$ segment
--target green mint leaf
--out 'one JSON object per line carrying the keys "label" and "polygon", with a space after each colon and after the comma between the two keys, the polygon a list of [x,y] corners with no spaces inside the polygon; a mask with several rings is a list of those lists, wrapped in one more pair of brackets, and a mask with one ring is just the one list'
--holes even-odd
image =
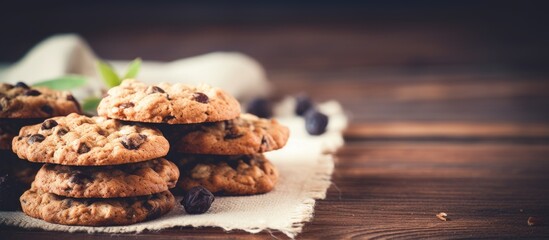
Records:
{"label": "green mint leaf", "polygon": [[142,60],[139,58],[137,58],[132,61],[127,69],[127,71],[122,80],[126,79],[135,78],[139,72],[141,66]]}
{"label": "green mint leaf", "polygon": [[82,106],[84,111],[87,112],[93,112],[97,111],[97,108],[101,99],[102,98],[94,97],[89,97],[84,100]]}
{"label": "green mint leaf", "polygon": [[87,79],[83,76],[75,75],[66,75],[68,76],[63,76],[58,78],[52,79],[47,80],[35,83],[33,86],[38,87],[45,87],[56,90],[69,90],[77,88],[82,86],[86,84]]}
{"label": "green mint leaf", "polygon": [[111,88],[117,86],[121,83],[121,80],[112,67],[107,63],[100,60],[98,62],[98,66],[100,73],[102,76],[104,81],[109,88]]}

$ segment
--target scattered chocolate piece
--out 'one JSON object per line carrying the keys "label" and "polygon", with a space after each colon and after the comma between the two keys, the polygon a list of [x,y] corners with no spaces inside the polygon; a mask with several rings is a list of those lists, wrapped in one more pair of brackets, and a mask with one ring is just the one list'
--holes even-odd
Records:
{"label": "scattered chocolate piece", "polygon": [[537,217],[529,217],[527,221],[527,224],[530,226],[539,226],[543,224],[543,222],[541,218]]}
{"label": "scattered chocolate piece", "polygon": [[168,122],[170,120],[175,118],[176,117],[170,115],[168,116],[163,117],[163,121],[162,119],[163,122]]}
{"label": "scattered chocolate piece", "polygon": [[70,182],[79,185],[83,185],[86,181],[90,181],[93,180],[92,177],[79,171],[78,171],[73,174],[72,175],[69,179]]}
{"label": "scattered chocolate piece", "polygon": [[314,107],[313,103],[309,97],[305,94],[300,94],[295,98],[296,100],[296,106],[295,113],[300,116],[302,116],[309,110]]}
{"label": "scattered chocolate piece", "polygon": [[40,134],[34,134],[29,137],[28,142],[30,144],[32,144],[36,142],[41,142],[45,140],[45,136],[44,136]]}
{"label": "scattered chocolate piece", "polygon": [[131,150],[135,150],[139,148],[139,146],[143,144],[146,141],[147,137],[148,136],[136,133],[132,133],[132,134],[125,136],[123,138],[121,142],[123,146],[127,149]]}
{"label": "scattered chocolate piece", "polygon": [[209,99],[207,95],[203,93],[199,92],[197,92],[193,94],[193,99],[198,102],[203,103],[208,103],[209,101]]}
{"label": "scattered chocolate piece", "polygon": [[30,89],[30,87],[26,84],[22,82],[17,82],[15,85],[15,87],[18,87],[26,89]]}
{"label": "scattered chocolate piece", "polygon": [[45,120],[41,127],[42,130],[46,130],[51,129],[59,124],[56,121],[51,119],[46,119],[48,120]]}
{"label": "scattered chocolate piece", "polygon": [[262,98],[257,98],[248,103],[248,104],[246,108],[246,112],[252,114],[253,114],[261,118],[270,118],[272,115],[272,106],[270,102],[266,99]]}
{"label": "scattered chocolate piece", "polygon": [[441,220],[443,221],[447,221],[449,220],[448,216],[445,212],[441,212],[437,214],[436,217]]}
{"label": "scattered chocolate piece", "polygon": [[197,186],[190,189],[184,196],[184,199],[180,202],[184,207],[186,212],[190,214],[201,214],[207,212],[211,206],[211,205],[215,199],[214,195],[209,191],[205,188],[201,186]]}
{"label": "scattered chocolate piece", "polygon": [[305,115],[305,126],[308,133],[312,135],[319,135],[323,134],[326,130],[328,123],[328,116],[322,113],[317,111],[314,109],[310,109]]}

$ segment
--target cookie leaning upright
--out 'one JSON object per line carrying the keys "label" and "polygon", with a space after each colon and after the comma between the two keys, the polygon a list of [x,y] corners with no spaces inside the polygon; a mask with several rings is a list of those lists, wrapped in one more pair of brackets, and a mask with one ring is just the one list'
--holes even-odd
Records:
{"label": "cookie leaning upright", "polygon": [[101,116],[128,121],[156,123],[183,124],[221,121],[236,118],[240,113],[240,106],[237,100],[220,89],[207,86],[192,86],[179,83],[175,84],[163,83],[151,86],[145,84],[131,79],[123,81],[120,85],[109,90],[107,96],[103,98],[98,107],[98,114]]}
{"label": "cookie leaning upright", "polygon": [[64,117],[55,117],[47,120],[40,124],[23,127],[18,137],[13,139],[13,151],[21,158],[34,162],[50,163],[66,165],[94,166],[103,165],[112,165],[139,162],[165,156],[169,149],[169,144],[160,131],[155,129],[136,125],[124,124],[120,121],[101,117],[89,117],[77,114],[71,114]]}

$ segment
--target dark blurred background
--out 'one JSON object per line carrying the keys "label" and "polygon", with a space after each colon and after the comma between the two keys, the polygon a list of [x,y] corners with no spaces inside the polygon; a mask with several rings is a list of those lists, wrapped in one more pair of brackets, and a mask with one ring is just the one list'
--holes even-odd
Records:
{"label": "dark blurred background", "polygon": [[157,60],[168,61],[215,51],[239,51],[257,59],[265,68],[281,94],[290,94],[306,90],[317,100],[339,99],[352,113],[355,120],[379,121],[392,120],[430,121],[434,120],[463,121],[547,121],[549,101],[548,80],[549,38],[547,4],[542,1],[277,1],[160,1],[19,1],[15,3],[3,3],[0,9],[0,25],[2,29],[0,40],[0,62],[10,63],[18,60],[34,45],[48,36],[58,33],[77,33],[84,37],[102,59],[130,59],[141,57],[145,60]]}

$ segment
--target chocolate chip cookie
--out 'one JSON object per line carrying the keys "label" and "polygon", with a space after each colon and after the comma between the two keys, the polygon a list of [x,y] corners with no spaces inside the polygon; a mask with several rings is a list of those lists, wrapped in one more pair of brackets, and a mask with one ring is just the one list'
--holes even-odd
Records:
{"label": "chocolate chip cookie", "polygon": [[175,151],[183,153],[208,154],[233,155],[261,153],[282,148],[287,142],[289,135],[289,130],[286,126],[281,125],[274,119],[262,119],[250,114],[242,114],[240,117],[235,119],[212,123],[173,126],[169,131],[164,133],[171,139],[176,139],[172,143],[172,147]]}
{"label": "chocolate chip cookie", "polygon": [[107,96],[103,98],[98,107],[98,115],[122,120],[142,122],[178,124],[182,124],[221,121],[235,118],[240,114],[240,106],[237,100],[220,89],[207,86],[191,86],[179,83],[175,84],[161,83],[157,85],[150,86],[134,80],[124,80],[122,84],[109,90]]}
{"label": "chocolate chip cookie", "polygon": [[42,219],[48,222],[69,225],[98,226],[127,225],[157,218],[169,212],[175,204],[175,200],[172,194],[168,191],[141,197],[103,199],[99,198],[89,199],[83,199],[63,197],[50,193],[42,192],[38,190],[32,189],[27,191],[21,196],[20,200],[23,212],[32,217]]}
{"label": "chocolate chip cookie", "polygon": [[175,187],[179,174],[179,170],[175,164],[163,158],[137,163],[109,166],[92,167],[72,166],[68,166],[49,164],[45,164],[39,171],[33,184],[33,188],[45,192],[53,193],[57,195],[75,198],[101,198],[130,197],[148,195],[165,191],[171,188]]}
{"label": "chocolate chip cookie", "polygon": [[249,195],[270,192],[274,187],[278,178],[278,170],[261,154],[256,154],[252,155],[225,156],[219,155],[183,155],[175,162],[180,168],[181,176],[177,184],[178,188],[187,191],[193,187],[198,186],[203,186],[211,192],[217,195]]}
{"label": "chocolate chip cookie", "polygon": [[0,118],[46,118],[56,116],[67,115],[71,113],[76,113],[80,112],[80,105],[70,93],[66,91],[57,91],[46,88],[38,87],[31,87],[21,82],[14,85],[4,83],[0,83]]}
{"label": "chocolate chip cookie", "polygon": [[139,162],[165,156],[169,149],[169,143],[157,129],[136,125],[125,124],[117,120],[100,117],[91,117],[75,114],[71,114],[67,116],[51,118],[46,120],[41,124],[23,127],[17,137],[13,139],[12,149],[20,158],[35,162],[51,163],[65,165],[95,166],[100,165],[112,165]]}

